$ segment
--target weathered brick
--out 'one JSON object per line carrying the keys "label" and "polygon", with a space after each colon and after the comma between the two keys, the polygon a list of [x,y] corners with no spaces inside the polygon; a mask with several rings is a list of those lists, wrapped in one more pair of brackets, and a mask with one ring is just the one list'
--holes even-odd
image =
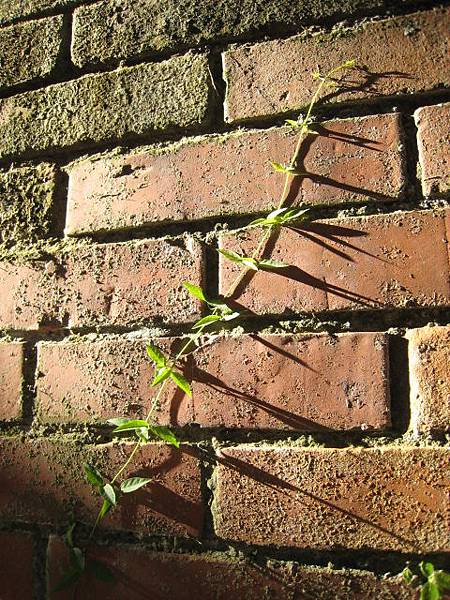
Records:
{"label": "weathered brick", "polygon": [[0,287],[2,299],[0,306],[0,326],[12,329],[34,329],[67,325],[74,327],[105,325],[123,326],[151,322],[160,323],[172,321],[187,322],[200,316],[199,302],[192,298],[182,285],[184,279],[201,286],[202,262],[202,251],[197,243],[175,239],[171,240],[149,240],[112,244],[84,244],[47,262],[40,261],[25,265],[1,263],[0,276]]}
{"label": "weathered brick", "polygon": [[450,327],[446,327],[428,327],[410,330],[407,335],[409,342],[409,369],[410,379],[412,428],[418,432],[429,432],[435,430],[450,431],[450,379],[449,375],[450,355]]}
{"label": "weathered brick", "polygon": [[45,78],[54,73],[59,66],[59,61],[63,37],[63,16],[56,16],[49,18],[20,24],[0,29],[0,90],[12,86]]}
{"label": "weathered brick", "polygon": [[84,0],[0,0],[0,24],[8,23],[17,19],[34,15],[38,15],[53,10],[60,9],[78,4]]}
{"label": "weathered brick", "polygon": [[23,93],[0,101],[0,158],[50,151],[55,151],[76,146],[89,146],[118,139],[133,139],[142,134],[159,134],[198,127],[207,124],[209,117],[209,100],[211,83],[206,56],[200,55],[185,55],[157,63],[150,63],[127,68],[121,68],[113,72],[85,76],[75,80],[54,85],[40,90]]}
{"label": "weathered brick", "polygon": [[[386,9],[386,4],[381,0],[343,0],[339,2],[332,0],[304,0],[300,3],[283,0],[223,0],[213,3],[199,3],[194,0],[163,0],[157,3],[141,2],[136,3],[130,0],[104,0],[89,6],[83,6],[75,11],[74,26],[73,61],[80,66],[112,62],[129,57],[197,45],[207,42],[251,37],[271,31],[298,31],[301,26],[331,17],[342,17],[349,14],[370,14],[377,9]],[[414,4],[409,0],[402,0],[401,5]]]}
{"label": "weathered brick", "polygon": [[308,448],[239,447],[221,449],[219,457],[220,465],[216,473],[216,485],[213,511],[216,533],[223,539],[261,545],[277,545],[321,550],[346,548],[357,549],[391,550],[420,553],[448,551],[450,546],[448,523],[450,508],[448,489],[450,482],[450,451],[444,448],[420,448],[400,447],[335,449],[327,448]]}
{"label": "weathered brick", "polygon": [[[37,401],[40,421],[49,422],[103,422],[118,415],[133,418],[145,418],[151,405],[151,401],[157,391],[149,386],[154,376],[154,367],[146,352],[145,341],[120,338],[101,338],[97,341],[93,341],[77,339],[62,343],[43,342],[38,344],[37,389]],[[155,410],[154,417],[159,424],[170,425],[184,425],[193,421],[192,400],[179,389],[169,384],[168,390],[161,398],[159,410]],[[176,340],[159,339],[153,341],[170,356],[170,347],[175,347]],[[191,380],[191,374],[185,371],[186,376]]]}
{"label": "weathered brick", "polygon": [[23,381],[24,345],[20,342],[0,342],[0,420],[14,420],[20,418],[22,413],[22,389]]}
{"label": "weathered brick", "polygon": [[449,147],[450,127],[450,103],[433,106],[422,107],[415,112],[415,121],[418,128],[417,136],[423,195],[431,197],[450,193],[450,151]]}
{"label": "weathered brick", "polygon": [[[109,444],[98,446],[82,446],[78,443],[69,441],[32,440],[4,439],[0,439],[0,484],[2,492],[0,496],[0,516],[1,520],[59,525],[67,523],[73,506],[77,520],[93,524],[102,502],[85,481],[82,469],[83,462],[94,463],[103,474],[111,477],[125,461],[134,446],[130,444]],[[102,522],[102,527],[109,529],[127,530],[148,534],[188,535],[195,536],[200,535],[203,519],[199,464],[191,447],[178,449],[160,444],[146,444],[123,474],[124,479],[133,475],[156,478],[155,480],[134,494],[125,494],[117,508]]]}
{"label": "weathered brick", "polygon": [[214,426],[308,430],[345,429],[380,429],[390,425],[387,340],[383,334],[364,333],[362,334],[284,336],[280,335],[262,336],[255,334],[220,340],[195,354],[195,365],[193,375],[194,420],[204,426]]}
{"label": "weathered brick", "polygon": [[[201,219],[220,215],[243,214],[268,210],[276,206],[283,184],[283,174],[273,172],[269,159],[288,163],[295,147],[296,137],[288,127],[220,136],[208,136],[164,147],[143,148],[130,154],[102,155],[73,164],[70,168],[69,192],[66,233],[70,234],[132,227],[169,220],[174,221]],[[313,138],[303,159],[302,169],[311,174],[292,189],[290,203],[323,204],[372,200],[393,200],[402,196],[406,183],[404,160],[400,149],[403,135],[400,119],[398,115],[378,115],[363,118],[331,121],[317,129],[322,134]]]}
{"label": "weathered brick", "polygon": [[[110,600],[142,600],[142,598],[153,598],[158,599],[168,597],[178,600],[191,600],[197,598],[220,600],[237,600],[241,598],[248,600],[260,599],[262,589],[266,598],[281,600],[293,600],[293,577],[280,577],[278,570],[254,565],[249,561],[241,560],[217,553],[190,555],[149,552],[128,546],[93,547],[89,555],[105,564],[116,577],[116,582],[112,584],[103,583],[87,575],[81,582],[78,589],[82,597],[88,600],[106,597]],[[51,536],[48,549],[48,581],[50,590],[60,579],[68,562],[67,550],[60,539]],[[51,600],[71,600],[70,590],[64,594],[51,595]]]}
{"label": "weathered brick", "polygon": [[1,596],[2,600],[28,600],[33,598],[33,539],[31,535],[23,532],[16,532],[0,531],[0,582]]}
{"label": "weathered brick", "polygon": [[41,163],[35,167],[24,166],[0,171],[0,244],[5,248],[10,247],[19,242],[32,243],[52,233],[56,186],[56,171],[53,165],[46,163]]}
{"label": "weathered brick", "polygon": [[359,68],[348,74],[340,92],[326,90],[321,99],[334,102],[350,101],[421,92],[449,84],[448,32],[450,10],[446,8],[362,25],[353,30],[340,28],[328,34],[319,33],[308,37],[300,35],[286,40],[278,40],[242,47],[224,53],[224,68],[227,81],[226,114],[227,121],[239,121],[299,109],[308,104],[317,85],[310,75],[319,68],[324,73],[349,59],[356,59]]}
{"label": "weathered brick", "polygon": [[[293,266],[288,268],[248,274],[233,296],[238,304],[258,314],[279,314],[316,310],[338,310],[350,308],[371,308],[448,305],[450,301],[450,289],[445,224],[446,211],[417,211],[313,222],[283,229],[267,246],[268,250],[265,255]],[[233,235],[223,235],[220,246],[248,255],[253,251],[261,237],[261,232],[255,229]],[[220,255],[220,291],[225,294],[239,272],[239,266]]]}

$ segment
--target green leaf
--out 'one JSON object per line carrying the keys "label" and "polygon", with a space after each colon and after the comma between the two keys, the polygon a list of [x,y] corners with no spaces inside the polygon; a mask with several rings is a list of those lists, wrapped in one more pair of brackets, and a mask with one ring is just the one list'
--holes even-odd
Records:
{"label": "green leaf", "polygon": [[135,491],[144,486],[152,480],[149,478],[133,477],[123,481],[121,484],[121,491],[124,493],[131,493]]}
{"label": "green leaf", "polygon": [[258,262],[260,267],[262,267],[266,269],[272,269],[285,268],[290,266],[289,264],[283,263],[284,262],[268,259],[263,259]]}
{"label": "green leaf", "polygon": [[433,582],[428,581],[421,587],[420,600],[440,600],[441,596],[440,592],[438,588]]}
{"label": "green leaf", "polygon": [[439,570],[434,572],[434,577],[435,581],[440,588],[445,590],[446,589],[450,589],[450,573],[448,573],[442,570]]}
{"label": "green leaf", "polygon": [[344,68],[353,68],[356,64],[356,59],[352,59],[350,60],[345,61],[347,62],[342,63],[341,67]]}
{"label": "green leaf", "polygon": [[150,426],[150,430],[155,436],[168,443],[178,448],[180,447],[180,442],[169,428],[164,426]]}
{"label": "green leaf", "polygon": [[102,562],[95,559],[88,559],[86,567],[86,571],[93,575],[97,579],[102,582],[111,583],[115,581],[116,579],[114,575],[107,565]]}
{"label": "green leaf", "polygon": [[233,251],[224,249],[219,249],[220,253],[231,261],[237,263],[241,263],[242,261],[242,257],[237,253]]}
{"label": "green leaf", "polygon": [[226,322],[229,321],[233,320],[241,316],[242,315],[238,312],[231,312],[230,314],[226,314],[222,316],[221,320]]}
{"label": "green leaf", "polygon": [[164,366],[159,368],[158,369],[151,384],[152,386],[153,387],[157,385],[169,377],[172,371],[173,370],[169,367]]}
{"label": "green leaf", "polygon": [[195,297],[207,303],[207,299],[203,291],[200,287],[195,285],[188,282],[183,282],[182,284],[189,293]]}
{"label": "green leaf", "polygon": [[84,571],[85,567],[85,556],[83,552],[80,548],[76,547],[72,547],[70,552],[70,556],[73,567],[80,571],[80,572]]}
{"label": "green leaf", "polygon": [[299,123],[296,120],[286,119],[285,122],[286,123],[295,129],[297,129],[299,127]]}
{"label": "green leaf", "polygon": [[82,572],[72,567],[66,571],[62,576],[58,583],[52,588],[51,592],[54,593],[64,590],[72,586],[81,578]]}
{"label": "green leaf", "polygon": [[155,364],[159,367],[165,366],[166,362],[166,358],[163,352],[155,345],[149,342],[148,341],[146,348],[148,355]]}
{"label": "green leaf", "polygon": [[99,513],[99,521],[100,521],[106,516],[113,506],[108,500],[104,499],[101,509]]}
{"label": "green leaf", "polygon": [[91,465],[84,463],[83,468],[87,481],[93,485],[93,486],[101,488],[103,486],[104,482],[103,478],[97,469]]}
{"label": "green leaf", "polygon": [[107,501],[113,506],[116,506],[117,502],[116,493],[114,487],[110,484],[108,483],[103,486],[102,490],[102,494]]}
{"label": "green leaf", "polygon": [[402,572],[403,579],[408,583],[410,583],[412,579],[413,575],[413,574],[409,567],[405,567]]}
{"label": "green leaf", "polygon": [[303,217],[309,213],[309,209],[290,209],[290,210],[286,212],[282,219],[284,223],[285,222],[294,220],[298,220]]}
{"label": "green leaf", "polygon": [[300,175],[304,174],[296,169],[295,167],[281,164],[276,162],[271,162],[271,164],[275,172],[280,172],[291,175]]}
{"label": "green leaf", "polygon": [[109,419],[108,418],[107,423],[113,426],[119,426],[123,424],[129,420],[129,418],[127,417],[119,417],[117,418]]}
{"label": "green leaf", "polygon": [[248,268],[255,271],[258,271],[258,262],[256,259],[249,257],[242,257],[241,259],[241,263]]}
{"label": "green leaf", "polygon": [[69,548],[73,548],[74,546],[73,536],[74,530],[76,526],[76,524],[74,521],[69,527],[66,532],[64,537],[65,543]]}
{"label": "green leaf", "polygon": [[136,429],[135,432],[138,438],[142,441],[146,442],[149,440],[148,429],[143,427],[142,428]]}
{"label": "green leaf", "polygon": [[116,427],[113,431],[113,433],[134,430],[142,428],[146,428],[149,426],[148,425],[147,421],[141,420],[129,420]]}
{"label": "green leaf", "polygon": [[170,376],[176,385],[190,397],[192,397],[192,393],[189,382],[188,381],[182,374],[176,371],[171,371]]}
{"label": "green leaf", "polygon": [[208,315],[196,322],[192,327],[192,329],[199,329],[211,323],[222,320],[220,319],[222,318],[218,315],[211,314],[213,315]]}
{"label": "green leaf", "polygon": [[434,573],[434,567],[432,563],[423,561],[419,563],[419,567],[423,575],[428,578],[430,576]]}

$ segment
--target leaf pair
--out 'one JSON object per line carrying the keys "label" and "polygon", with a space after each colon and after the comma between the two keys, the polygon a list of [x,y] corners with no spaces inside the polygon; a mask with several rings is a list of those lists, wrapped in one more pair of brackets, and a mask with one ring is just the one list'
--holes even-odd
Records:
{"label": "leaf pair", "polygon": [[310,209],[291,209],[286,207],[275,210],[268,214],[267,217],[257,219],[251,222],[250,226],[258,225],[263,226],[281,226],[287,223],[304,220]]}
{"label": "leaf pair", "polygon": [[103,504],[99,513],[98,519],[100,522],[117,503],[116,490],[109,482],[105,481],[103,477],[95,467],[87,463],[83,465],[84,473],[87,481],[96,488],[97,488],[100,494],[103,498]]}
{"label": "leaf pair", "polygon": [[269,259],[255,259],[257,258],[243,256],[233,251],[223,249],[219,249],[219,252],[231,261],[239,264],[246,268],[256,271],[263,269],[269,270],[289,267],[289,265],[280,261]]}
{"label": "leaf pair", "polygon": [[[445,590],[450,590],[450,574],[442,570],[435,570],[433,563],[423,561],[419,563],[419,567],[421,574],[427,581],[420,587],[420,600],[442,600]],[[413,580],[413,572],[407,566],[402,573],[404,579],[409,583]]]}
{"label": "leaf pair", "polygon": [[193,330],[202,329],[208,325],[219,321],[226,322],[233,320],[239,317],[240,313],[229,308],[228,305],[221,300],[214,300],[209,298],[200,287],[188,282],[183,282],[183,286],[188,290],[190,294],[204,302],[208,305],[210,309],[214,309],[215,313],[219,312],[221,314],[213,314],[205,316],[195,323],[192,327]]}
{"label": "leaf pair", "polygon": [[305,175],[306,173],[300,171],[293,166],[281,164],[281,163],[271,161],[272,168],[273,168],[275,172],[279,172],[293,176],[298,176]]}
{"label": "leaf pair", "polygon": [[147,344],[147,353],[157,367],[153,380],[151,384],[153,387],[161,383],[165,380],[169,378],[183,391],[189,396],[192,397],[192,393],[190,385],[186,378],[180,372],[175,370],[172,365],[168,364],[167,359],[162,351],[155,345],[149,342]]}
{"label": "leaf pair", "polygon": [[168,427],[157,425],[150,425],[147,421],[135,419],[136,420],[130,420],[126,418],[115,418],[108,420],[108,423],[115,426],[113,433],[132,431],[136,433],[137,437],[143,441],[149,441],[149,433],[153,434],[156,437],[178,448],[180,447],[180,442]]}

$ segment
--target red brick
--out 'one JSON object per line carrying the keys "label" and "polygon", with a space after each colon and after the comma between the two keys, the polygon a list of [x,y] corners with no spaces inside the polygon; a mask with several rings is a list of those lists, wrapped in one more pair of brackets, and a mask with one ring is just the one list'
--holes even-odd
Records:
{"label": "red brick", "polygon": [[[154,367],[146,352],[146,341],[121,338],[105,338],[99,337],[98,341],[76,339],[66,342],[44,342],[38,344],[38,362],[37,399],[39,419],[44,422],[104,422],[110,418],[118,416],[127,416],[135,418],[145,418],[156,390],[150,386],[154,373]],[[193,421],[192,400],[175,386],[169,384],[168,391],[161,399],[160,408],[154,414],[155,419],[159,424],[182,425]],[[175,340],[159,339],[153,341],[169,355]],[[187,378],[191,380],[191,374],[185,371]]]}
{"label": "red brick", "polygon": [[450,431],[450,379],[449,375],[450,355],[450,326],[445,327],[428,327],[411,330],[406,334],[409,340],[409,367],[411,398],[412,428],[418,432],[429,432],[435,430]]}
{"label": "red brick", "polygon": [[[93,600],[103,597],[109,600],[132,600],[172,598],[178,600],[191,600],[196,597],[206,600],[259,600],[263,589],[264,598],[282,600],[293,600],[293,578],[281,577],[277,570],[256,565],[218,553],[212,553],[197,555],[187,555],[149,552],[127,546],[109,547],[94,547],[89,555],[106,565],[116,577],[116,582],[112,584],[103,583],[89,575],[85,576],[78,588],[80,597],[87,600]],[[62,542],[57,537],[51,537],[48,552],[49,576],[49,586],[53,587],[60,579],[68,562],[67,553]],[[71,600],[71,591],[51,595],[51,600]]]}
{"label": "red brick", "polygon": [[[133,227],[170,220],[177,221],[201,219],[220,215],[241,214],[268,210],[276,206],[284,181],[282,174],[273,172],[270,161],[289,162],[296,143],[296,135],[286,128],[219,136],[210,136],[166,147],[163,154],[160,147],[141,149],[130,154],[102,156],[76,163],[70,168],[69,192],[66,234]],[[325,204],[372,199],[395,199],[401,196],[405,185],[404,166],[400,146],[403,133],[398,115],[379,115],[362,118],[331,121],[317,129],[322,135],[312,137],[302,166],[312,176],[301,180],[301,186],[292,190],[292,203]]]}
{"label": "red brick", "polygon": [[[108,444],[97,446],[82,446],[78,443],[69,441],[32,440],[26,441],[11,438],[0,440],[0,519],[22,522],[61,525],[69,521],[72,506],[77,520],[93,524],[102,502],[83,478],[82,469],[83,462],[92,462],[106,475],[112,476],[125,461],[132,448],[133,444]],[[102,523],[103,528],[131,531],[144,534],[158,534],[199,536],[201,532],[203,520],[203,510],[200,479],[200,466],[191,448],[178,449],[160,444],[148,444],[143,446],[130,467],[124,472],[124,478],[134,475],[155,478],[152,482],[137,493],[124,495],[119,505]]]}
{"label": "red brick", "polygon": [[[445,211],[418,211],[383,215],[312,222],[293,228],[283,228],[269,245],[265,255],[284,262],[292,266],[283,270],[249,273],[233,297],[238,304],[258,314],[274,313],[279,314],[302,311],[338,310],[352,308],[372,308],[449,305],[450,301],[449,271],[444,217]],[[222,236],[221,246],[247,255],[253,251],[261,237],[261,231],[254,229],[236,235]],[[239,272],[239,266],[220,255],[220,292],[226,293]]]}
{"label": "red brick", "polygon": [[417,137],[421,172],[423,195],[432,197],[450,192],[450,150],[449,146],[450,130],[450,103],[424,107],[417,110],[414,115],[418,131]]}
{"label": "red brick", "polygon": [[323,550],[330,549],[372,549],[424,553],[450,550],[450,534],[448,526],[450,507],[448,492],[450,481],[450,451],[444,448],[421,448],[401,447],[334,449],[330,448],[260,447],[244,447],[224,448],[219,453],[220,466],[216,472],[216,486],[213,510],[216,533],[223,539],[261,545],[275,545]]}
{"label": "red brick", "polygon": [[24,532],[2,531],[0,534],[0,578],[1,600],[31,600],[33,597],[33,540],[32,536]]}
{"label": "red brick", "polygon": [[16,265],[5,263],[0,264],[0,294],[2,298],[0,309],[0,326],[13,329],[57,328],[62,326],[79,327],[109,325],[126,326],[137,324],[192,321],[200,315],[199,303],[189,295],[182,285],[183,279],[201,285],[202,269],[202,250],[196,242],[175,239],[171,240],[149,240],[112,244],[83,245],[48,262],[41,261],[27,265]]}
{"label": "red brick", "polygon": [[322,96],[322,100],[340,102],[414,93],[433,89],[449,83],[448,32],[450,11],[446,8],[361,25],[353,30],[338,29],[328,34],[320,33],[307,37],[301,35],[285,40],[276,40],[238,48],[224,53],[225,76],[228,84],[225,108],[227,121],[236,121],[259,117],[302,108],[308,104],[318,84],[312,80],[312,73],[318,69],[323,73],[350,59],[356,59],[359,69],[347,74],[342,92],[328,91]]}
{"label": "red brick", "polygon": [[387,339],[382,333],[336,335],[260,336],[256,334],[220,340],[196,354],[193,385],[194,407],[194,420],[204,426],[313,430],[332,429],[381,429],[390,425]]}
{"label": "red brick", "polygon": [[22,412],[22,391],[23,379],[22,375],[24,359],[23,353],[24,349],[23,343],[17,342],[0,342],[0,420],[13,420],[21,418]]}

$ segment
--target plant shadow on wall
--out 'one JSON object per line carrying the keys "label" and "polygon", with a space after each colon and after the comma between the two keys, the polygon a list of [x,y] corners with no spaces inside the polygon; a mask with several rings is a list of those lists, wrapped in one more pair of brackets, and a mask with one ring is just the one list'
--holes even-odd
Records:
{"label": "plant shadow on wall", "polygon": [[[196,453],[186,445],[180,448],[180,441],[168,427],[158,424],[156,417],[166,386],[171,384],[176,387],[180,403],[184,394],[192,398],[192,383],[183,372],[188,359],[210,342],[210,334],[239,321],[240,317],[253,311],[242,298],[256,274],[280,276],[290,282],[341,298],[344,302],[367,306],[378,306],[383,304],[359,291],[352,292],[335,283],[325,281],[323,263],[317,262],[315,274],[272,256],[280,237],[288,235],[319,248],[318,257],[325,249],[346,262],[355,262],[352,251],[365,255],[372,260],[383,261],[368,250],[353,243],[353,238],[363,239],[367,232],[321,223],[304,224],[311,217],[307,208],[293,206],[302,180],[307,177],[316,182],[332,186],[337,183],[332,179],[304,172],[304,163],[308,149],[324,129],[315,125],[312,114],[316,104],[343,92],[358,91],[365,84],[346,80],[347,74],[355,68],[355,61],[349,60],[324,74],[317,72],[313,74],[317,87],[304,115],[285,121],[299,137],[289,164],[272,163],[274,171],[283,174],[284,183],[278,204],[268,215],[257,219],[238,232],[251,240],[245,252],[225,247],[219,248],[220,258],[230,271],[226,287],[218,298],[211,298],[198,286],[183,281],[185,289],[208,308],[208,313],[193,325],[175,356],[169,356],[150,341],[147,346],[148,355],[156,368],[151,386],[157,390],[145,419],[118,417],[109,420],[115,435],[135,438],[134,447],[127,452],[125,461],[111,478],[104,474],[111,469],[91,463],[84,463],[84,475],[100,500],[100,507],[89,537],[76,543],[71,527],[65,540],[69,555],[69,567],[52,589],[52,597],[57,598],[60,591],[72,587],[74,599],[84,578],[90,576],[106,582],[114,580],[114,573],[92,556],[92,543],[97,526],[112,514],[114,526],[128,510],[132,512],[124,521],[138,523],[143,514],[141,508],[148,509],[163,518],[182,524],[183,535],[195,535],[199,514],[192,515],[192,506],[177,492],[163,484],[162,472],[169,473],[179,465],[183,456]],[[273,407],[251,394],[247,395],[218,378],[214,379],[197,368],[194,378],[200,381],[206,378],[209,384],[226,391],[228,395],[254,404],[294,429],[320,429],[320,425]],[[281,479],[239,461],[230,466],[258,482],[282,492],[295,492],[298,501],[300,491]],[[139,454],[154,439],[174,447],[171,456],[153,471],[144,464],[136,465]],[[310,498],[331,510],[343,511],[336,503],[310,494]],[[381,525],[367,521],[364,516],[344,511],[348,516],[397,537],[397,535],[384,530]],[[373,197],[374,193],[341,183],[342,190]],[[377,150],[368,139],[349,136],[352,143]],[[366,85],[372,86],[379,75],[360,70]],[[134,498],[133,503],[127,500],[132,493]],[[390,199],[381,193],[379,199]],[[295,242],[297,254],[302,253]],[[391,73],[382,76],[399,76]],[[119,519],[113,516],[120,512]]]}

